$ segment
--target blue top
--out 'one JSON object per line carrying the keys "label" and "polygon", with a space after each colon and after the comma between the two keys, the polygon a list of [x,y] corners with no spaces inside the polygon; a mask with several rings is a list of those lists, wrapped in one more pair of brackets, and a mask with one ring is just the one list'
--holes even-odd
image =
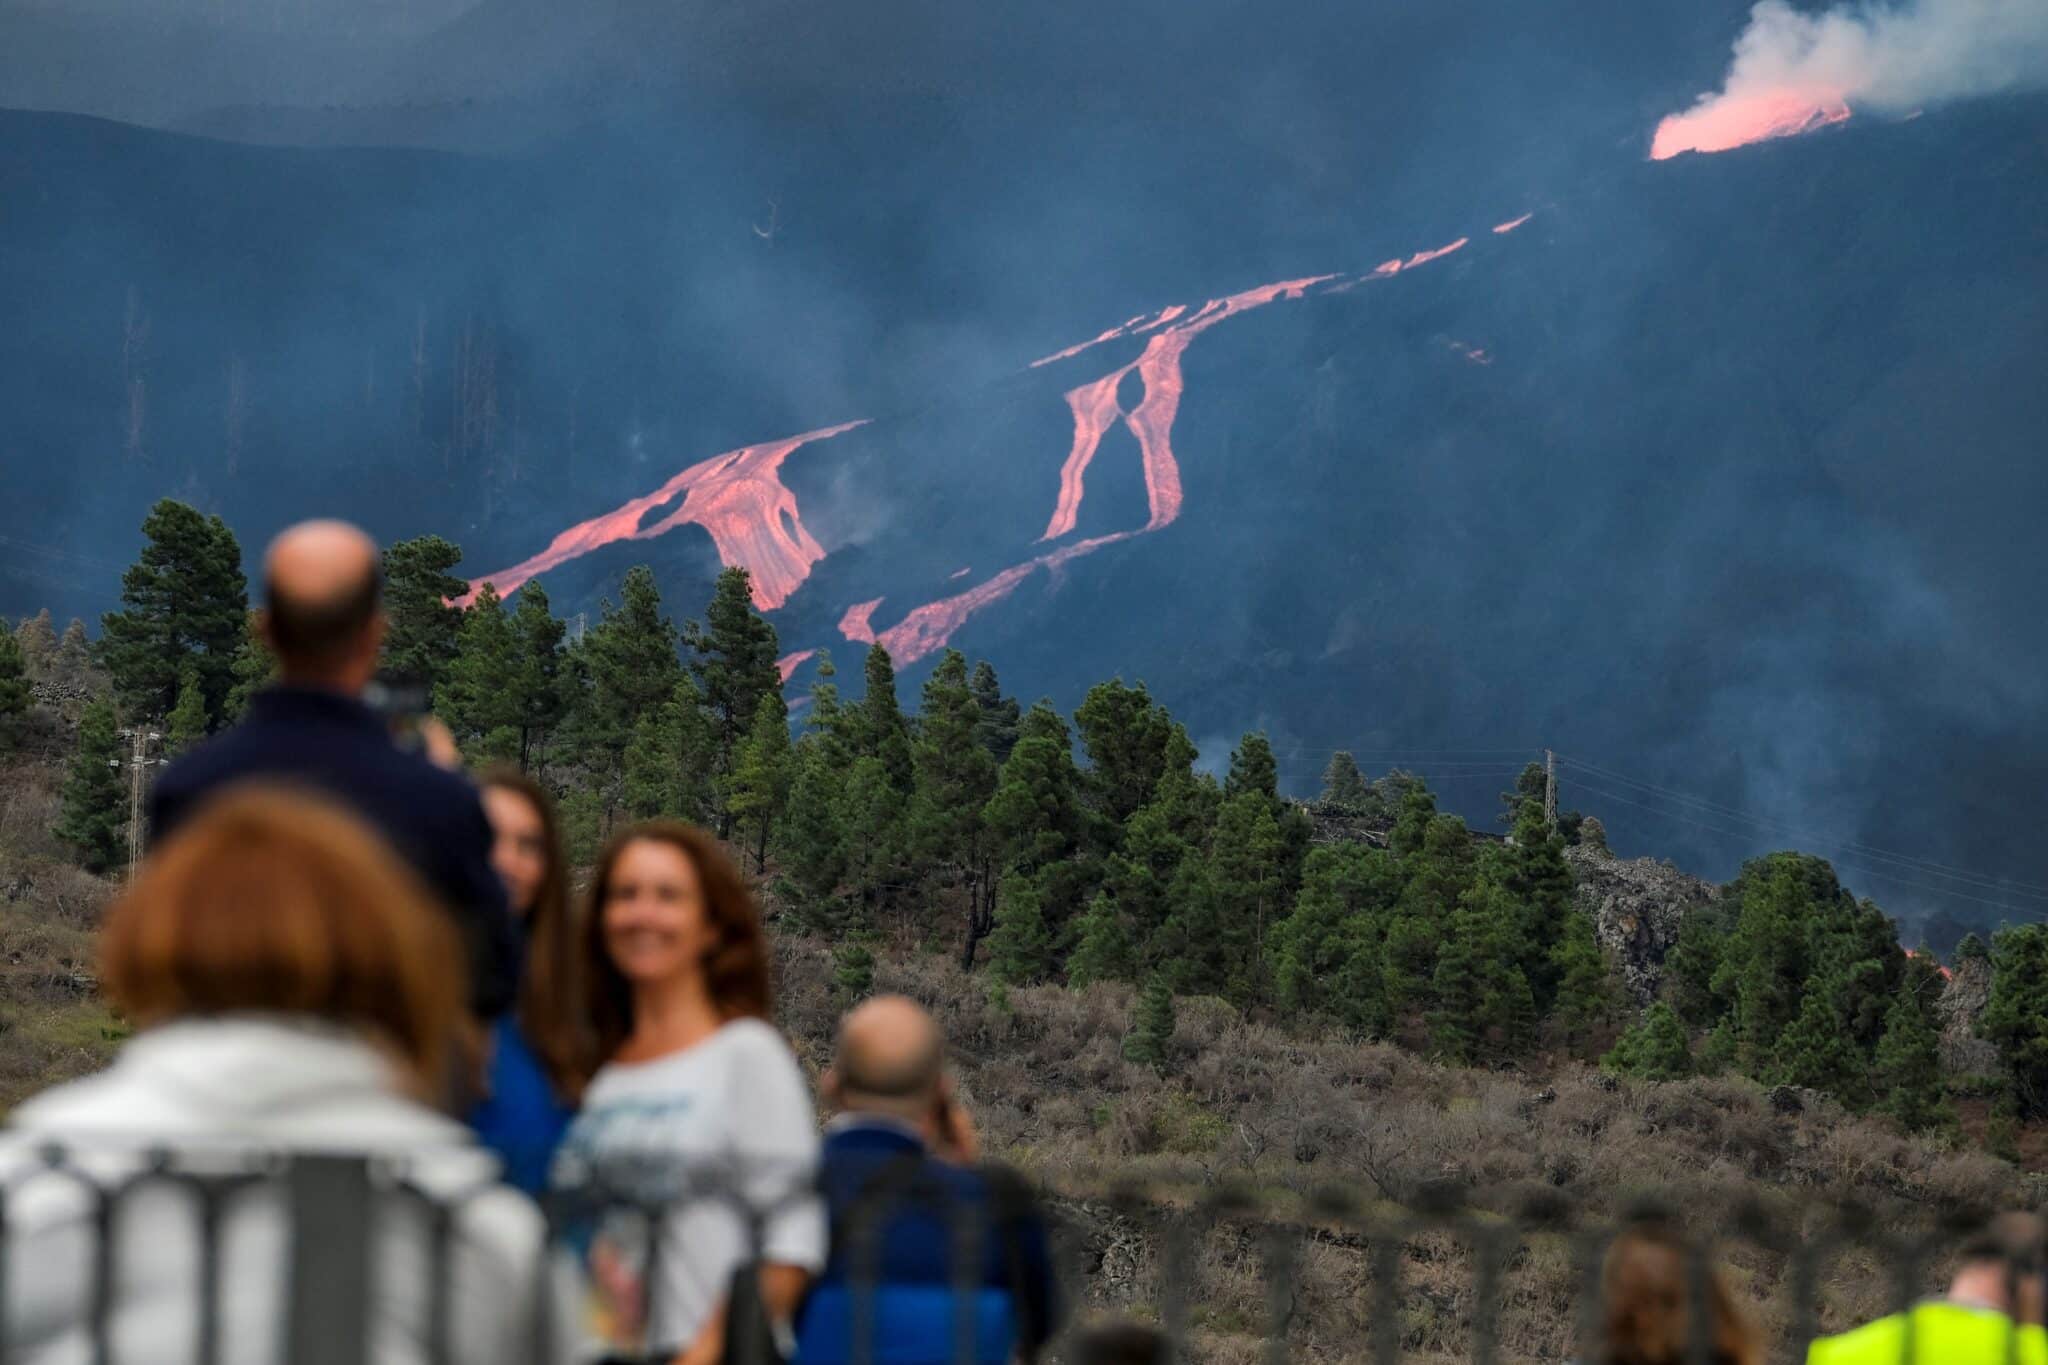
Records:
{"label": "blue top", "polygon": [[494,1025],[486,1096],[467,1117],[480,1142],[503,1161],[505,1182],[537,1198],[547,1191],[554,1154],[577,1110],[559,1099],[541,1063],[515,1021],[509,1014]]}
{"label": "blue top", "polygon": [[[794,1365],[841,1365],[860,1356],[854,1342],[866,1335],[873,1365],[952,1365],[963,1333],[971,1333],[977,1365],[1002,1365],[1018,1356],[1031,1361],[1052,1333],[1057,1306],[1045,1224],[1021,1179],[1003,1170],[952,1165],[929,1155],[916,1135],[890,1123],[853,1121],[827,1135],[819,1179],[833,1219],[830,1258],[797,1317]],[[956,1271],[956,1256],[972,1257],[964,1277]]]}
{"label": "blue top", "polygon": [[490,1019],[510,1008],[519,972],[516,939],[503,887],[490,864],[491,831],[475,787],[466,779],[394,744],[382,719],[356,699],[326,690],[278,686],[255,695],[242,721],[170,764],[150,794],[148,825],[156,839],[171,833],[216,794],[246,780],[297,782],[336,798],[379,831],[450,909],[467,942],[472,1012]]}

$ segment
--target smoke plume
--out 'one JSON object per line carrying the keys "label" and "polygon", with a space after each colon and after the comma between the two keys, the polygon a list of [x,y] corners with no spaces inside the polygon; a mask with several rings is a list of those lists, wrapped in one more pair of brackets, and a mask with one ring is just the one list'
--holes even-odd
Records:
{"label": "smoke plume", "polygon": [[1722,91],[1704,96],[1690,111],[1665,118],[1656,131],[1651,156],[1660,160],[1684,151],[1719,151],[1757,141],[1801,133],[1848,118],[1853,108],[1901,116],[1928,104],[2048,85],[2048,5],[2039,0],[1912,0],[1900,6],[1854,5],[1806,14],[1779,0],[1762,0],[1734,47],[1734,59]]}

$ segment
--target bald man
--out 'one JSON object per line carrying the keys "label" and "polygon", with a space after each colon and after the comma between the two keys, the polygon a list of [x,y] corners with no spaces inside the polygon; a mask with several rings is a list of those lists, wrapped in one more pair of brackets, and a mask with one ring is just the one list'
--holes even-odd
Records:
{"label": "bald man", "polygon": [[[944,1040],[933,1018],[912,1000],[888,995],[864,1003],[843,1020],[834,1062],[820,1088],[832,1110],[821,1162],[821,1183],[832,1214],[831,1258],[798,1316],[795,1365],[835,1365],[861,1358],[901,1365],[951,1365],[955,1360],[1000,1365],[1013,1359],[1034,1360],[1052,1332],[1057,1305],[1045,1226],[1027,1186],[1010,1172],[975,1165],[979,1143],[946,1069]],[[973,1351],[959,1354],[963,1330],[972,1332]],[[863,1333],[869,1335],[869,1351],[855,1349]]]}
{"label": "bald man", "polygon": [[380,553],[364,532],[341,521],[313,521],[290,527],[265,553],[262,632],[277,662],[278,683],[253,697],[243,721],[172,763],[151,792],[149,824],[155,838],[169,834],[216,793],[251,778],[302,782],[342,801],[374,825],[417,870],[454,916],[467,944],[472,1006],[479,1018],[494,1018],[510,1005],[517,972],[517,942],[501,883],[489,864],[491,834],[477,792],[464,777],[396,746],[384,721],[361,701],[378,667],[386,623],[382,608]]}

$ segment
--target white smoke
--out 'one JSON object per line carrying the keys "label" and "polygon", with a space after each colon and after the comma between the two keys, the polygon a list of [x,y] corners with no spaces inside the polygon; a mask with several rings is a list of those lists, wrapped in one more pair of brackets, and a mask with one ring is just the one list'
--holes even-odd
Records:
{"label": "white smoke", "polygon": [[1816,14],[1802,13],[1780,0],[1764,0],[1753,9],[1751,23],[1735,44],[1735,56],[1723,92],[1702,99],[1700,109],[1724,101],[1756,98],[1783,91],[1826,91],[1856,107],[1900,115],[1942,101],[2048,86],[2048,0],[1913,0],[1900,6],[1860,5],[1840,7]]}

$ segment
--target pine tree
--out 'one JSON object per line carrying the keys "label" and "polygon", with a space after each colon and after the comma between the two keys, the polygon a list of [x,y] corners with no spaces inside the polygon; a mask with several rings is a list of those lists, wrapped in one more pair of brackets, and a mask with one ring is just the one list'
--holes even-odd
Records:
{"label": "pine tree", "polygon": [[[694,717],[678,713],[663,717],[657,714],[678,701],[680,686],[689,682],[677,654],[677,629],[661,610],[661,599],[650,569],[637,565],[625,575],[620,603],[603,602],[600,619],[575,652],[573,689],[576,699],[566,738],[570,759],[590,769],[607,813],[622,801],[626,751],[637,744],[643,748],[641,776],[644,783],[653,774],[645,765],[649,743],[655,752],[689,756],[698,769],[688,775],[691,785],[708,781],[708,758],[695,743],[698,730]],[[641,733],[643,723],[670,727],[670,735],[650,739]],[[696,696],[693,684],[687,696]]]}
{"label": "pine tree", "polygon": [[18,746],[32,699],[24,650],[15,633],[6,630],[4,621],[0,621],[0,752],[9,752]]}
{"label": "pine tree", "polygon": [[1277,763],[1269,741],[1262,732],[1247,733],[1231,755],[1228,772],[1223,788],[1225,798],[1248,792],[1261,794],[1270,801],[1278,800]]}
{"label": "pine tree", "polygon": [[757,870],[765,870],[767,852],[773,829],[785,809],[790,791],[792,754],[786,713],[779,692],[763,695],[753,709],[752,729],[736,753],[731,773],[725,784],[724,808],[734,835],[753,851]]}
{"label": "pine tree", "polygon": [[1339,750],[1333,754],[1324,773],[1321,803],[1344,813],[1362,813],[1371,807],[1373,795],[1351,752]]}
{"label": "pine tree", "polygon": [[109,673],[121,707],[136,717],[163,717],[174,707],[187,669],[197,673],[205,702],[209,730],[219,724],[234,681],[234,659],[243,637],[248,604],[239,544],[220,517],[205,517],[187,505],[167,499],[157,502],[143,522],[144,549],[122,578],[122,610],[104,615],[99,655]]}
{"label": "pine tree", "polygon": [[1120,825],[1149,800],[1164,770],[1167,743],[1173,722],[1153,700],[1142,683],[1129,687],[1117,679],[1092,686],[1075,715],[1076,725],[1089,760],[1088,783],[1097,806],[1110,821]]}
{"label": "pine tree", "polygon": [[864,664],[864,691],[855,722],[859,753],[879,760],[893,789],[907,796],[914,788],[914,768],[908,726],[900,707],[892,661],[886,649],[878,645],[869,647]]}
{"label": "pine tree", "polygon": [[871,754],[855,759],[837,793],[836,822],[844,844],[846,876],[860,904],[866,923],[879,923],[879,912],[894,905],[908,846],[904,795],[896,786],[884,761]]}
{"label": "pine tree", "polygon": [[2048,925],[2030,924],[2001,930],[1994,936],[1991,953],[1993,974],[1991,994],[1978,1028],[1980,1035],[1998,1046],[2008,1085],[2007,1098],[2016,1118],[2027,1120],[2048,1115]]}
{"label": "pine tree", "polygon": [[1563,841],[1550,831],[1539,808],[1526,807],[1515,828],[1511,867],[1506,887],[1520,904],[1522,949],[1519,960],[1535,996],[1539,1012],[1547,1014],[1555,1003],[1558,981],[1552,954],[1563,940],[1568,919],[1573,915],[1573,878],[1563,856]]}
{"label": "pine tree", "polygon": [[1668,1004],[1659,1002],[1652,1005],[1640,1021],[1626,1032],[1602,1061],[1602,1069],[1651,1081],[1671,1081],[1693,1074],[1693,1066],[1684,1025]]}
{"label": "pine tree", "polygon": [[1689,908],[1680,920],[1677,940],[1665,960],[1664,991],[1683,1020],[1698,1026],[1712,1025],[1726,1014],[1732,1002],[1714,990],[1728,929],[1720,908],[1710,903]]}
{"label": "pine tree", "polygon": [[1265,986],[1265,940],[1269,926],[1280,918],[1289,905],[1284,872],[1284,845],[1268,797],[1252,786],[1225,798],[1216,825],[1208,867],[1210,888],[1217,899],[1215,934],[1197,960],[1199,989],[1218,991],[1242,1006],[1262,998]]}
{"label": "pine tree", "polygon": [[839,822],[839,774],[819,734],[808,734],[796,745],[792,757],[792,778],[786,811],[774,834],[780,862],[800,896],[803,920],[814,927],[825,928],[832,915],[828,902],[838,888],[846,866],[845,840]]}
{"label": "pine tree", "polygon": [[23,655],[26,674],[31,681],[41,682],[49,680],[56,663],[58,641],[49,609],[44,608],[35,617],[22,619],[14,634]]}
{"label": "pine tree", "polygon": [[1121,914],[1114,900],[1106,893],[1098,894],[1078,923],[1079,940],[1067,963],[1067,984],[1078,991],[1095,982],[1129,980],[1135,969],[1135,955]]}
{"label": "pine tree", "polygon": [[1169,1070],[1173,1052],[1172,1044],[1177,1024],[1174,993],[1170,982],[1162,975],[1154,975],[1145,986],[1138,999],[1132,1030],[1125,1041],[1124,1054],[1132,1062],[1149,1066],[1163,1073]]}
{"label": "pine tree", "polygon": [[1520,966],[1513,927],[1516,909],[1512,894],[1494,882],[1482,881],[1463,897],[1445,932],[1429,987],[1433,1006],[1428,1017],[1432,1047],[1452,1061],[1470,1062],[1487,1056],[1517,1055],[1532,1045],[1537,1018],[1533,995]]}
{"label": "pine tree", "polygon": [[236,649],[232,666],[233,683],[223,707],[222,722],[231,725],[242,717],[255,694],[275,681],[277,676],[275,660],[262,639],[257,616],[253,612],[246,614],[242,638]]}
{"label": "pine tree", "polygon": [[1959,941],[1954,951],[1954,960],[1959,965],[1966,962],[1988,960],[1991,952],[1982,938],[1976,932],[1969,932]]}
{"label": "pine tree", "polygon": [[1385,1032],[1391,1020],[1385,997],[1381,948],[1387,915],[1400,895],[1400,870],[1389,853],[1363,844],[1341,843],[1319,847],[1309,855],[1300,891],[1288,916],[1276,925],[1269,946],[1278,1003],[1283,1010],[1336,1017],[1356,1032],[1374,1036]]}
{"label": "pine tree", "polygon": [[975,739],[999,766],[1004,762],[1017,741],[1021,712],[1017,699],[1003,695],[995,669],[987,660],[976,662],[970,681],[978,712]]}
{"label": "pine tree", "polygon": [[687,674],[675,673],[671,695],[639,719],[622,759],[622,794],[627,811],[636,818],[675,818],[699,823],[706,819],[712,800],[710,776],[711,732],[694,684]]}
{"label": "pine tree", "polygon": [[1054,958],[1052,936],[1045,919],[1039,889],[1030,876],[1014,871],[1006,875],[1000,884],[994,929],[989,940],[990,970],[997,980],[1010,985],[1028,985],[1044,979],[1051,973]]}
{"label": "pine tree", "polygon": [[553,616],[546,592],[537,580],[523,585],[512,619],[513,666],[509,681],[510,707],[518,733],[518,761],[522,773],[544,769],[548,739],[565,719],[569,699],[564,674],[563,644],[567,624]]}
{"label": "pine tree", "polygon": [[1002,863],[1033,872],[1049,863],[1070,856],[1078,847],[1082,826],[1079,804],[1080,775],[1074,764],[1064,725],[1046,703],[1040,702],[1025,716],[1018,743],[999,773],[997,785],[984,811]]}
{"label": "pine tree", "polygon": [[205,738],[207,727],[205,699],[196,668],[187,672],[176,703],[168,717],[165,736],[167,753],[174,756],[188,751]]}
{"label": "pine tree", "polygon": [[872,993],[875,958],[872,951],[862,938],[847,939],[835,949],[834,994],[840,1010],[849,1009]]}
{"label": "pine tree", "polygon": [[1867,1058],[1859,1052],[1846,1025],[1845,1005],[1855,994],[1854,980],[1845,974],[1835,974],[1823,980],[1810,981],[1802,993],[1799,1009],[1791,1025],[1778,1039],[1764,1078],[1770,1082],[1820,1090],[1836,1097],[1853,1109],[1868,1104]]}
{"label": "pine tree", "polygon": [[474,758],[509,759],[517,755],[519,715],[513,685],[517,669],[517,641],[512,623],[491,584],[484,584],[469,607],[460,614],[456,653],[444,666],[434,692],[436,713],[450,726],[464,750]]}
{"label": "pine tree", "polygon": [[1609,1023],[1619,1011],[1620,999],[1614,975],[1596,937],[1591,916],[1575,910],[1566,915],[1561,936],[1550,952],[1550,971],[1555,987],[1551,1019],[1569,1047],[1576,1050],[1588,1035]]}
{"label": "pine tree", "polygon": [[62,805],[55,835],[73,848],[81,867],[101,875],[119,865],[123,851],[123,833],[128,803],[121,767],[122,755],[112,703],[97,699],[86,708],[80,726],[77,747],[62,792]]}
{"label": "pine tree", "polygon": [[[721,779],[733,771],[740,748],[754,732],[756,710],[765,697],[773,696],[780,707],[781,681],[777,660],[779,646],[775,628],[754,609],[749,571],[737,566],[724,569],[718,576],[702,629],[692,625],[685,635],[697,658],[692,668],[711,719],[714,771]],[[720,832],[730,834],[734,813],[721,811]]]}
{"label": "pine tree", "polygon": [[461,548],[439,536],[430,535],[391,544],[383,553],[384,609],[389,622],[384,647],[384,667],[395,674],[418,680],[432,689],[438,686],[458,651],[462,613],[448,603],[467,594],[468,582],[448,572],[463,560]]}
{"label": "pine tree", "polygon": [[[942,869],[964,889],[967,901],[966,942],[970,946],[993,929],[995,846],[986,826],[985,809],[997,786],[997,765],[987,749],[976,740],[982,717],[967,671],[965,658],[957,651],[947,649],[925,684],[921,699],[917,737],[913,749],[916,795],[912,818],[916,855],[922,864]],[[963,959],[972,963],[972,946],[963,949]]]}
{"label": "pine tree", "polygon": [[1880,1109],[1910,1131],[1953,1127],[1956,1115],[1946,1099],[1939,1050],[1939,1036],[1921,1001],[1907,994],[1894,1000],[1887,1016],[1887,1027],[1876,1049],[1873,1077]]}
{"label": "pine tree", "polygon": [[1396,855],[1404,858],[1420,851],[1429,828],[1437,816],[1436,801],[1424,783],[1394,773],[1389,781],[1403,791],[1398,804],[1396,822],[1389,845]]}

